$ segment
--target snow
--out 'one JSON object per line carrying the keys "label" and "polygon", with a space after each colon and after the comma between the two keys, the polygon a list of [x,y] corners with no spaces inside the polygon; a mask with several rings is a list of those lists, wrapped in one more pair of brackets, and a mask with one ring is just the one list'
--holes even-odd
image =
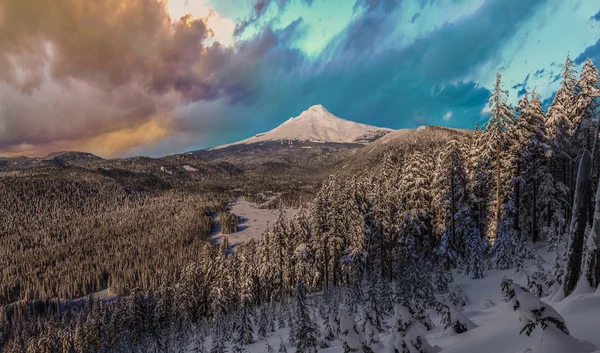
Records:
{"label": "snow", "polygon": [[[260,240],[263,233],[268,227],[273,225],[279,216],[279,209],[259,209],[256,204],[251,203],[242,198],[238,198],[230,207],[230,211],[241,218],[238,232],[233,234],[227,234],[228,239],[230,244],[233,245],[247,242],[251,239]],[[213,241],[221,241],[224,236],[219,227],[211,237]],[[298,209],[289,208],[284,209],[288,217],[292,217],[297,213]]]}
{"label": "snow", "polygon": [[321,105],[316,105],[303,112],[297,117],[289,119],[279,126],[272,130],[232,144],[214,147],[213,149],[217,149],[239,144],[247,144],[274,141],[297,141],[323,143],[331,142],[334,143],[364,143],[374,137],[381,136],[394,130],[386,128],[382,128],[354,122],[339,118],[334,115]]}
{"label": "snow", "polygon": [[[538,326],[529,337],[519,333],[523,324],[519,320],[519,312],[515,312],[511,303],[505,301],[502,295],[500,283],[504,277],[513,279],[514,283],[525,285],[526,279],[523,274],[516,274],[513,268],[502,271],[486,271],[483,279],[474,280],[465,275],[454,273],[455,284],[464,290],[469,298],[469,304],[464,307],[462,313],[475,324],[462,334],[447,334],[440,325],[425,334],[432,351],[438,351],[438,346],[441,353],[584,353],[594,352],[600,353],[600,337],[599,333],[600,321],[600,296],[593,293],[573,294],[558,303],[549,303],[543,297],[541,302],[552,306],[552,311],[564,319],[571,334],[570,337],[550,324],[544,332]],[[340,308],[340,332],[348,332],[343,336],[350,347],[357,347],[362,332],[352,332],[357,325],[344,308]],[[281,337],[286,343],[287,352],[295,353],[295,349],[287,341],[289,329],[285,328],[268,335],[267,339],[277,352]],[[382,345],[373,349],[375,353],[394,352],[390,348],[390,343],[401,339],[398,335],[386,330],[381,336]],[[265,343],[263,339],[244,347],[248,353],[265,353]],[[329,348],[318,350],[325,353],[344,353],[342,340],[334,340]],[[396,317],[409,317],[408,309],[396,304]],[[538,306],[540,302],[537,298],[533,300],[525,299],[523,303],[524,307],[531,308]],[[535,253],[545,259],[550,259],[553,255],[544,250],[539,250]],[[525,269],[532,269],[536,265],[532,263],[525,263]],[[389,327],[393,326],[393,316],[387,320]],[[432,316],[434,322],[439,324],[439,317]],[[546,261],[545,266],[551,267],[552,261]]]}

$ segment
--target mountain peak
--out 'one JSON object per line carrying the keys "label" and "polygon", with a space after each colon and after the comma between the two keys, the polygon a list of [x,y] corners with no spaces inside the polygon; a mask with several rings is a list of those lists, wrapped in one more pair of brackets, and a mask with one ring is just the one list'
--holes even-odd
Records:
{"label": "mountain peak", "polygon": [[328,112],[326,108],[322,105],[320,104],[316,104],[318,105],[314,105],[309,108],[308,111],[317,112]]}
{"label": "mountain peak", "polygon": [[[329,112],[323,105],[318,104],[312,106],[303,112],[297,117],[291,118],[272,130],[238,142],[231,145],[281,141],[324,143],[349,143],[366,144],[392,131],[391,129],[377,127],[346,120],[338,117]],[[217,148],[226,147],[230,145],[214,147]]]}

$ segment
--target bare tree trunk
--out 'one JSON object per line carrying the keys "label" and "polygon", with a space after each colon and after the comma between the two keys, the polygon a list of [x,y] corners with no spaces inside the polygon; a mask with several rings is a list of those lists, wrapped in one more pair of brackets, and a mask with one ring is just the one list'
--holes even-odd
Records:
{"label": "bare tree trunk", "polygon": [[592,288],[596,288],[600,283],[600,211],[600,187],[600,183],[599,181],[595,197],[595,207],[596,211],[593,216],[593,224],[591,232],[591,240],[589,244],[590,245],[589,260],[586,270],[587,278]]}
{"label": "bare tree trunk", "polygon": [[454,169],[452,166],[451,171],[451,177],[450,175],[451,183],[451,225],[452,237],[453,245],[456,245],[456,228],[455,224],[456,204],[455,206],[456,201],[455,198],[456,198],[454,174]]}
{"label": "bare tree trunk", "polygon": [[537,191],[538,185],[537,180],[538,179],[534,178],[532,188],[533,186],[532,195],[532,227],[531,231],[532,235],[532,242],[537,242],[539,237],[538,227],[537,206]]}
{"label": "bare tree trunk", "polygon": [[571,239],[568,257],[568,264],[563,282],[563,287],[565,296],[570,295],[576,287],[581,274],[581,269],[583,257],[583,252],[585,236],[585,231],[587,223],[587,213],[589,208],[587,203],[591,201],[588,194],[592,165],[592,159],[589,151],[584,151],[580,162],[579,169],[574,196],[570,229],[570,233]]}
{"label": "bare tree trunk", "polygon": [[496,228],[494,234],[497,234],[497,231],[500,224],[502,211],[502,186],[501,169],[500,146],[498,143],[496,150],[496,179],[497,184],[496,203],[496,213],[495,211],[496,225],[495,223]]}
{"label": "bare tree trunk", "polygon": [[328,255],[328,244],[326,236],[324,236],[324,241],[323,239],[324,247],[324,257],[323,268],[324,266],[323,290],[327,290],[329,288],[328,277],[329,279],[328,268],[328,264],[329,260]]}
{"label": "bare tree trunk", "polygon": [[518,238],[520,239],[520,227],[519,223],[520,213],[520,185],[518,177],[519,177],[520,171],[520,162],[517,162],[516,174],[517,180],[516,178],[514,186],[515,204],[515,208],[514,221],[513,219],[514,224],[513,225],[516,232]]}

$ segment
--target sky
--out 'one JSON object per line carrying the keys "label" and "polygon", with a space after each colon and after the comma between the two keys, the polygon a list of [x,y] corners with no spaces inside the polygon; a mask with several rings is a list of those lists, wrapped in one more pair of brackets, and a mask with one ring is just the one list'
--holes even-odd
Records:
{"label": "sky", "polygon": [[588,56],[600,67],[600,1],[594,0],[55,0],[0,0],[0,156],[42,156],[54,151],[73,150],[88,151],[104,157],[140,155],[158,156],[200,149],[243,139],[273,128],[317,103],[341,118],[394,129],[435,125],[469,129],[488,120],[487,102],[497,71],[501,70],[512,104],[533,88],[548,103],[558,87],[560,71],[567,54],[580,66]]}

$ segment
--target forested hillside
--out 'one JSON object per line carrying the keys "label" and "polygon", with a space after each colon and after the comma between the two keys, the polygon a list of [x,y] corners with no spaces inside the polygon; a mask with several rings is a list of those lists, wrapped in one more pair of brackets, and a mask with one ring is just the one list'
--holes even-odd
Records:
{"label": "forested hillside", "polygon": [[[153,254],[127,247],[128,224],[118,214],[131,202],[111,191],[115,200],[94,211],[104,214],[98,228],[88,234],[70,234],[67,222],[72,211],[47,218],[62,228],[50,227],[52,236],[64,239],[64,244],[47,251],[67,251],[69,243],[113,239],[105,253],[80,252],[61,255],[83,267],[96,266],[115,256],[121,260],[113,266],[128,267],[128,258],[149,257],[136,276],[147,276],[172,257],[184,255],[187,264],[164,275],[150,286],[142,279],[120,278],[121,296],[108,302],[101,299],[69,300],[78,290],[65,291],[63,298],[35,301],[43,292],[14,296],[10,289],[26,285],[21,273],[37,272],[41,282],[65,275],[42,257],[22,265],[23,270],[0,269],[3,282],[14,283],[2,293],[4,302],[13,302],[1,309],[0,346],[4,352],[229,352],[244,352],[247,346],[283,327],[289,334],[278,352],[313,353],[339,342],[330,352],[372,352],[433,353],[442,349],[428,342],[426,335],[433,330],[461,335],[477,327],[460,308],[467,304],[464,292],[453,280],[458,275],[481,281],[487,273],[514,269],[527,280],[522,286],[507,278],[496,287],[523,317],[523,334],[542,331],[556,342],[574,341],[561,315],[548,302],[557,303],[574,292],[594,292],[600,282],[600,156],[598,143],[600,86],[598,71],[589,59],[578,73],[568,57],[563,68],[561,86],[546,112],[536,92],[527,92],[514,107],[510,105],[499,74],[489,102],[490,114],[487,124],[471,133],[423,129],[422,133],[444,134],[444,140],[428,138],[428,145],[417,141],[407,148],[383,140],[355,153],[341,165],[347,165],[324,181],[315,198],[292,218],[282,214],[260,239],[231,249],[197,241],[193,237],[211,230],[211,212],[222,211],[223,203],[212,204],[210,212],[198,196],[169,197],[170,202],[152,199],[160,204],[139,218],[142,231],[152,234],[147,241],[180,242],[181,246],[162,245],[152,249],[173,249]],[[3,260],[24,262],[5,250],[29,248],[28,242],[44,242],[29,230],[17,245],[1,245]],[[16,206],[19,197],[36,189],[28,186],[12,197]],[[535,254],[545,248],[550,255],[551,265]],[[587,351],[583,344],[570,343],[574,353]],[[366,162],[368,148],[382,156]],[[14,217],[23,210],[15,209],[2,217]],[[366,163],[356,172],[349,164]],[[266,340],[264,352],[275,351]],[[27,227],[25,219],[12,223]],[[3,235],[0,242],[15,241]],[[93,193],[104,195],[103,188]]]}

